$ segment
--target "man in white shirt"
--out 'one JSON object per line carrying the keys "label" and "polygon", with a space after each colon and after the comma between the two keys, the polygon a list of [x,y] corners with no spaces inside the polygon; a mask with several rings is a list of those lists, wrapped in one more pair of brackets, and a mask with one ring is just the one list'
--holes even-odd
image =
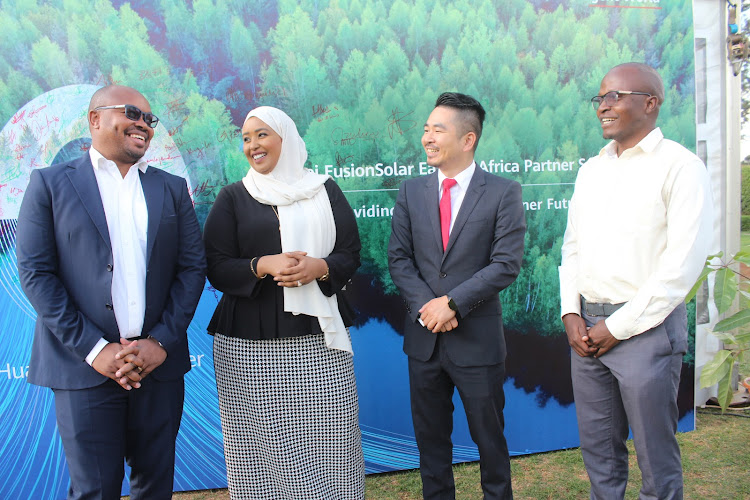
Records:
{"label": "man in white shirt", "polygon": [[687,319],[684,299],[701,272],[710,247],[712,232],[712,203],[707,171],[701,160],[683,146],[664,138],[655,122],[664,99],[664,86],[657,72],[645,64],[627,63],[615,67],[603,78],[598,96],[592,99],[605,138],[612,141],[580,168],[570,206],[560,265],[561,313],[571,349],[571,369],[583,458],[591,483],[591,499],[623,499],[628,475],[628,454],[625,442],[631,427],[643,480],[640,498],[682,499],[683,486],[680,452],[675,436],[678,418],[677,395],[683,354],[687,351]]}
{"label": "man in white shirt", "polygon": [[94,92],[87,115],[93,143],[89,153],[79,159],[32,171],[19,214],[16,238],[20,283],[37,313],[28,382],[54,390],[57,421],[70,473],[69,499],[120,497],[126,459],[131,468],[131,499],[167,499],[172,497],[175,443],[181,420],[184,392],[183,376],[190,368],[186,331],[205,283],[205,258],[199,226],[184,179],[152,167],[142,161],[158,122],[145,98],[131,87],[109,86]]}
{"label": "man in white shirt", "polygon": [[482,487],[485,499],[512,499],[509,453],[503,433],[504,383],[506,350],[498,292],[510,285],[517,277],[522,262],[526,224],[519,183],[490,174],[475,166],[474,154],[482,132],[485,111],[476,99],[460,93],[442,93],[424,126],[422,141],[429,165],[437,171],[425,177],[410,179],[402,183],[394,209],[388,253],[391,276],[405,303],[404,352],[408,355],[411,405],[416,440],[420,453],[420,467],[424,499],[454,499],[455,495],[452,463],[453,393],[457,389],[464,405],[470,433],[479,450]]}

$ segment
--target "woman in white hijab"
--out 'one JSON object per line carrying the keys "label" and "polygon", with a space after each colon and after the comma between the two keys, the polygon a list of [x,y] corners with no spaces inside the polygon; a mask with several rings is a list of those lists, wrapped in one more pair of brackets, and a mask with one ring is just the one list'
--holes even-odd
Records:
{"label": "woman in white hijab", "polygon": [[205,222],[204,235],[211,284],[223,294],[207,330],[214,335],[214,358],[230,495],[234,499],[364,499],[364,469],[351,344],[347,328],[354,318],[341,292],[359,266],[360,242],[354,213],[334,180],[304,169],[308,153],[293,121],[281,110],[261,106],[249,112],[242,129],[243,150],[251,167],[243,180],[222,188]]}

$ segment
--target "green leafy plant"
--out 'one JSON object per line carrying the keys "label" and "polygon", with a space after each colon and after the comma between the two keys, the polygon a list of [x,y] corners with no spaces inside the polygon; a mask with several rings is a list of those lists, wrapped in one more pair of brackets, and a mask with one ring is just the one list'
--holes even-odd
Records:
{"label": "green leafy plant", "polygon": [[701,387],[708,387],[718,384],[718,400],[723,412],[728,408],[733,396],[732,382],[734,364],[739,364],[740,374],[750,366],[750,306],[750,276],[741,272],[741,264],[750,265],[750,251],[741,251],[725,259],[722,252],[708,257],[704,268],[698,280],[686,298],[689,302],[708,277],[714,273],[714,302],[720,315],[726,313],[734,303],[739,294],[740,307],[738,312],[718,322],[710,332],[723,342],[724,348],[716,353],[712,360],[704,366],[700,378]]}

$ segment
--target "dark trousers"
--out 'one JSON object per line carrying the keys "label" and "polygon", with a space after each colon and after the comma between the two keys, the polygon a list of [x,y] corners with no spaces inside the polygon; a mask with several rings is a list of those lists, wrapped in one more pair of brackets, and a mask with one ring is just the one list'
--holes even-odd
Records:
{"label": "dark trousers", "polygon": [[79,390],[54,390],[57,422],[69,469],[71,482],[68,494],[68,500],[119,500],[124,476],[124,460],[131,467],[130,486],[130,499],[172,499],[175,455],[175,442],[181,420],[184,396],[184,383],[182,378],[163,382],[147,376],[140,388],[127,391],[110,379],[96,387]]}
{"label": "dark trousers", "polygon": [[[628,477],[628,454],[626,443],[628,428],[632,429],[638,464],[642,474],[642,486],[639,496],[640,500],[678,500],[683,498],[683,482],[680,452],[675,435],[678,421],[677,395],[682,359],[687,347],[687,318],[684,304],[680,304],[661,325],[621,342],[600,358],[582,357],[571,351],[571,368],[582,455],[591,483],[590,499],[595,500],[615,500],[624,498]],[[584,316],[587,326],[592,326],[605,317]]]}
{"label": "dark trousers", "polygon": [[503,432],[504,424],[503,410],[505,402],[503,386],[505,374],[505,363],[483,366],[460,367],[453,363],[446,352],[440,337],[436,345],[435,350],[430,360],[423,362],[409,357],[409,368],[411,407],[416,440],[420,455],[420,471],[422,479],[424,499],[455,499],[455,489],[452,466],[453,392],[457,388],[465,409],[471,437],[479,449],[481,481],[485,499],[512,499],[509,452]]}

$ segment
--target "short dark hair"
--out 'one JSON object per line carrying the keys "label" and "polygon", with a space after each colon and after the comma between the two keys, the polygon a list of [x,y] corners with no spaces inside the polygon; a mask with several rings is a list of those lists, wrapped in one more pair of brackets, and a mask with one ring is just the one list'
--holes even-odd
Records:
{"label": "short dark hair", "polygon": [[479,101],[468,95],[455,92],[444,92],[436,100],[435,107],[443,106],[457,110],[459,113],[463,133],[474,132],[476,135],[475,151],[482,133],[482,128],[486,113]]}

